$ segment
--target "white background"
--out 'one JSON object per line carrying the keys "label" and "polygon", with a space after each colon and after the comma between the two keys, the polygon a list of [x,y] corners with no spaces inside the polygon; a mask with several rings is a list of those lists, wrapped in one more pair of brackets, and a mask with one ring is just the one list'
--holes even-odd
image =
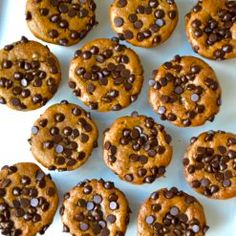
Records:
{"label": "white background", "polygon": [[[224,201],[211,200],[194,192],[187,184],[182,173],[182,157],[186,146],[191,136],[198,135],[200,132],[212,129],[219,129],[234,132],[236,133],[236,59],[220,62],[205,60],[214,68],[222,86],[223,92],[223,105],[220,112],[213,123],[208,123],[201,127],[197,128],[177,128],[166,122],[162,122],[159,118],[151,109],[147,101],[147,85],[151,75],[152,70],[156,68],[164,62],[171,59],[175,54],[200,56],[193,53],[187,41],[184,30],[184,16],[195,3],[197,1],[189,0],[177,0],[180,16],[179,22],[175,31],[169,40],[159,47],[152,49],[145,49],[133,47],[140,56],[145,70],[145,80],[143,89],[137,101],[126,109],[118,112],[102,113],[92,112],[92,116],[95,120],[99,128],[100,133],[99,140],[99,148],[95,149],[92,155],[84,166],[75,171],[59,173],[57,172],[50,172],[57,185],[61,200],[64,193],[72,187],[78,182],[86,178],[101,178],[114,181],[117,187],[126,193],[133,212],[127,232],[127,236],[136,236],[136,220],[139,208],[141,204],[150,194],[153,191],[163,187],[170,187],[175,186],[197,197],[204,207],[207,219],[210,229],[207,234],[209,236],[236,236],[236,198]],[[170,165],[167,169],[166,178],[162,178],[149,185],[136,186],[122,181],[107,168],[105,166],[102,157],[102,146],[103,130],[111,125],[115,118],[131,113],[134,109],[142,113],[151,116],[158,122],[164,124],[171,135],[173,139],[174,152],[173,159]],[[63,73],[62,82],[54,98],[44,107],[38,110],[30,112],[19,112],[11,110],[4,106],[0,106],[0,166],[13,163],[27,161],[35,162],[30,150],[27,140],[29,138],[32,124],[46,108],[50,105],[65,99],[80,105],[85,108],[81,102],[72,95],[72,91],[67,87],[68,69],[69,62],[73,55],[74,51],[90,40],[100,37],[110,37],[115,34],[111,30],[108,11],[111,0],[97,0],[97,17],[99,24],[84,40],[77,45],[68,48],[54,45],[49,45],[50,49],[57,55],[61,64]],[[24,14],[26,1],[22,0],[0,0],[0,47],[18,40],[24,35],[31,39],[39,40],[32,35],[27,27]],[[66,235],[62,233],[62,226],[58,212],[54,221],[44,235],[55,236]]]}

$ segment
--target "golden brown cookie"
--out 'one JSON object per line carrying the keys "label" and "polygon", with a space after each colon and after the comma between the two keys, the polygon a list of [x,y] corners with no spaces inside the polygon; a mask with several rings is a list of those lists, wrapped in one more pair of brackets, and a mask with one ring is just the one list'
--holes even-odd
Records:
{"label": "golden brown cookie", "polygon": [[49,48],[35,41],[30,41],[23,36],[20,41],[7,45],[0,51],[0,104],[5,104],[13,109],[24,111],[33,110],[45,105],[50,98],[55,94],[59,85],[61,78],[60,66],[58,61],[54,54],[50,52]]}
{"label": "golden brown cookie", "polygon": [[120,190],[115,187],[113,182],[106,182],[102,179],[99,180],[94,179],[81,182],[70,191],[64,195],[64,200],[63,205],[60,210],[63,224],[63,231],[75,236],[87,235],[112,236],[124,236],[129,222],[129,215],[130,211],[126,197]]}
{"label": "golden brown cookie", "polygon": [[119,118],[113,123],[110,129],[105,132],[104,143],[104,160],[107,166],[122,179],[135,184],[152,183],[155,179],[164,175],[165,169],[170,163],[172,156],[172,147],[170,146],[171,138],[165,131],[164,127],[161,125],[156,123],[152,118],[140,115],[141,116],[127,116]]}
{"label": "golden brown cookie", "polygon": [[136,46],[149,48],[154,47],[162,43],[168,39],[174,30],[177,24],[178,20],[178,13],[177,6],[174,0],[114,0],[110,8],[110,17],[113,29],[117,32],[120,38],[126,40],[130,43]]}
{"label": "golden brown cookie", "polygon": [[209,131],[201,134],[197,137],[192,138],[186,152],[183,160],[185,176],[188,182],[194,189],[196,191],[210,198],[219,199],[226,199],[236,197],[236,135],[231,133],[227,133],[223,131]]}
{"label": "golden brown cookie", "polygon": [[236,1],[220,0],[199,0],[198,2],[186,16],[186,33],[189,41],[194,51],[207,58],[219,60],[227,59],[236,57]]}
{"label": "golden brown cookie", "polygon": [[38,166],[33,163],[18,163],[11,166],[4,166],[0,172],[0,229],[1,235],[28,236],[34,236],[38,233],[43,234],[52,222],[58,206],[58,196],[56,187],[50,176],[45,174]]}
{"label": "golden brown cookie", "polygon": [[157,70],[153,72],[153,79],[149,81],[150,88],[149,89],[149,101],[155,112],[157,112],[162,120],[167,120],[180,127],[197,126],[204,124],[207,120],[212,121],[214,120],[214,116],[219,112],[219,108],[221,104],[221,89],[216,76],[212,68],[208,64],[196,57],[186,56],[181,57],[177,55],[173,60],[166,62]]}
{"label": "golden brown cookie", "polygon": [[170,189],[164,188],[152,193],[148,199],[144,203],[141,207],[138,217],[138,236],[200,236],[204,236],[209,227],[206,225],[206,221],[203,207],[196,198],[184,192],[179,190],[175,186]]}
{"label": "golden brown cookie", "polygon": [[81,50],[76,50],[74,59],[71,61],[68,86],[73,90],[73,94],[78,97],[91,109],[101,111],[116,111],[126,107],[137,99],[143,83],[143,69],[138,56],[133,50],[123,45],[120,45],[118,39],[114,38],[112,40],[108,39],[97,39],[84,45]]}
{"label": "golden brown cookie", "polygon": [[95,13],[96,5],[93,0],[27,0],[26,11],[26,18],[29,28],[34,35],[40,39],[50,43],[56,44],[64,46],[69,46],[77,43],[84,38],[87,34],[97,23],[95,17]]}
{"label": "golden brown cookie", "polygon": [[53,105],[46,110],[34,124],[32,131],[30,142],[31,146],[31,150],[34,156],[42,165],[51,170],[55,170],[56,169],[60,171],[73,170],[84,164],[90,155],[93,149],[97,144],[98,131],[95,124],[88,113],[78,106],[70,103],[64,100],[59,104]]}

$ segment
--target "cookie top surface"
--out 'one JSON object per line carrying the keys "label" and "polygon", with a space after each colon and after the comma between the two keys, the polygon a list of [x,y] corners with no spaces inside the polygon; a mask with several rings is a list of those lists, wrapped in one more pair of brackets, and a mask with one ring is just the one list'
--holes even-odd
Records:
{"label": "cookie top surface", "polygon": [[170,189],[161,189],[157,191],[152,193],[148,199],[143,204],[140,209],[138,217],[138,236],[161,236],[180,235],[203,236],[209,227],[206,225],[206,221],[202,205],[198,202],[196,198],[178,190],[178,189],[174,187]]}
{"label": "cookie top surface", "polygon": [[61,78],[60,66],[56,57],[50,52],[49,48],[35,41],[30,41],[23,36],[21,40],[15,43],[7,45],[0,51],[0,104],[5,104],[11,108],[23,111],[33,110],[45,105],[50,98],[55,94],[59,85]]}
{"label": "cookie top surface", "polygon": [[186,33],[190,43],[194,51],[207,58],[219,60],[227,59],[236,57],[236,1],[218,0],[204,0],[198,2],[193,8],[186,16]]}
{"label": "cookie top surface", "polygon": [[69,46],[77,43],[87,35],[87,34],[92,28],[97,23],[95,19],[95,13],[96,5],[93,0],[27,0],[26,11],[26,18],[29,28],[34,35],[42,40],[47,42],[64,46]]}
{"label": "cookie top surface", "polygon": [[38,233],[43,234],[53,220],[58,204],[58,196],[56,187],[50,176],[46,175],[38,166],[32,163],[18,163],[12,166],[4,166],[0,172],[0,217],[1,231],[2,235],[14,235],[33,236]]}
{"label": "cookie top surface", "polygon": [[114,122],[109,130],[105,132],[104,143],[104,160],[107,166],[122,179],[135,184],[152,183],[157,178],[165,174],[165,169],[171,161],[172,155],[172,147],[170,146],[171,138],[165,131],[163,126],[155,123],[153,119],[141,115],[130,117],[127,116],[119,118]]}
{"label": "cookie top surface", "polygon": [[173,60],[165,63],[158,68],[158,70],[154,71],[154,75],[153,79],[149,81],[150,88],[149,89],[149,101],[155,112],[157,112],[162,120],[167,120],[180,127],[197,126],[204,124],[207,120],[212,121],[219,110],[221,103],[221,89],[219,83],[213,70],[210,66],[203,61],[195,57],[187,56],[181,57],[177,55]]}
{"label": "cookie top surface", "polygon": [[193,137],[191,140],[191,143],[187,149],[183,160],[185,176],[188,182],[194,189],[196,191],[210,198],[219,199],[226,199],[236,197],[236,135],[231,133],[227,133],[222,131],[209,131],[201,134],[197,137]]}
{"label": "cookie top surface", "polygon": [[126,197],[119,189],[115,188],[113,182],[106,182],[101,179],[99,180],[93,179],[91,180],[87,180],[80,183],[69,192],[70,193],[65,194],[63,205],[60,211],[64,227],[63,228],[63,232],[69,232],[73,235],[78,236],[84,235],[115,236],[124,236],[126,231],[127,225],[129,221],[129,215],[130,211]]}
{"label": "cookie top surface", "polygon": [[174,0],[141,0],[143,1],[135,0],[115,0],[111,6],[110,11],[110,16],[113,29],[118,33],[121,38],[126,40],[130,43],[136,46],[145,47],[154,47],[168,39],[174,30],[177,24],[178,18],[178,12],[177,7]]}
{"label": "cookie top surface", "polygon": [[113,38],[113,40],[107,39],[97,39],[84,45],[81,50],[76,51],[74,59],[71,61],[68,86],[74,91],[74,95],[80,98],[84,103],[92,109],[104,112],[105,111],[116,111],[126,107],[137,99],[143,83],[143,68],[140,62],[138,55],[131,49],[119,44],[119,41]]}
{"label": "cookie top surface", "polygon": [[33,125],[32,129],[32,133],[30,141],[32,152],[37,161],[38,161],[47,168],[54,171],[56,169],[60,171],[71,170],[78,168],[88,159],[93,149],[97,144],[98,131],[95,124],[91,119],[90,114],[85,112],[82,108],[74,104],[71,104],[63,100],[62,103],[53,105],[46,110]]}

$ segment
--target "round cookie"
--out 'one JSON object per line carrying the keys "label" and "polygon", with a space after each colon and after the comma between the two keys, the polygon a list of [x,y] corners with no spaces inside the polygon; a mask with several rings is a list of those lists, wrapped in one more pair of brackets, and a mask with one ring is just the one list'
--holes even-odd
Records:
{"label": "round cookie", "polygon": [[212,121],[214,120],[214,116],[219,112],[219,108],[221,104],[221,89],[216,76],[212,68],[203,61],[196,57],[186,56],[181,57],[177,55],[172,61],[165,62],[159,69],[153,72],[153,79],[149,81],[149,101],[155,112],[157,112],[162,120],[167,120],[179,127],[196,126],[203,125],[207,120]]}
{"label": "round cookie", "polygon": [[32,152],[37,161],[50,170],[56,170],[63,171],[76,169],[86,162],[91,153],[93,148],[97,146],[98,130],[89,113],[88,113],[78,106],[70,103],[64,100],[60,104],[56,104],[49,107],[34,124],[32,128],[32,132],[30,142]]}
{"label": "round cookie", "polygon": [[232,58],[236,58],[236,1],[218,0],[207,0],[203,1],[199,0],[198,2],[186,16],[186,33],[189,41],[194,51],[207,58],[211,59],[220,60]]}
{"label": "round cookie", "polygon": [[189,184],[193,187],[195,191],[204,195],[207,197],[215,199],[226,199],[236,197],[236,135],[231,133],[227,133],[223,131],[210,131],[202,133],[197,137],[193,137],[191,140],[184,157],[183,161],[185,177]]}
{"label": "round cookie", "polygon": [[58,196],[56,187],[50,176],[45,174],[38,166],[33,163],[18,163],[12,166],[4,166],[0,172],[0,229],[1,235],[28,236],[34,236],[38,233],[43,234],[52,222],[58,206]]}
{"label": "round cookie", "polygon": [[129,117],[127,116],[119,118],[113,123],[110,129],[105,132],[104,143],[104,161],[109,168],[122,179],[134,184],[151,183],[157,178],[163,176],[165,172],[165,168],[169,165],[172,157],[172,147],[170,146],[171,138],[165,131],[164,126],[155,123],[155,122],[152,118],[140,115],[141,116],[135,116]]}
{"label": "round cookie", "polygon": [[0,51],[0,104],[5,104],[13,109],[24,111],[33,110],[45,105],[50,98],[55,94],[59,85],[61,78],[60,65],[55,55],[50,52],[49,48],[35,41],[30,41],[23,36],[20,41],[7,45],[2,49]]}
{"label": "round cookie", "polygon": [[164,188],[152,193],[148,199],[144,202],[140,209],[138,217],[138,236],[170,236],[174,235],[199,236],[204,236],[209,227],[206,225],[206,221],[203,207],[196,198],[184,192],[179,190],[175,186],[170,189]]}
{"label": "round cookie", "polygon": [[64,46],[69,46],[77,43],[84,38],[93,27],[93,26],[97,24],[95,16],[96,3],[92,0],[32,0],[27,0],[26,11],[26,18],[29,28],[34,35],[40,39],[47,42]]}
{"label": "round cookie", "polygon": [[136,46],[143,47],[147,48],[154,47],[162,43],[168,39],[174,30],[177,24],[178,20],[178,10],[174,0],[141,0],[143,1],[135,0],[114,0],[110,8],[110,16],[112,27],[118,34],[121,39],[123,39]]}
{"label": "round cookie", "polygon": [[102,179],[99,180],[93,179],[81,182],[70,191],[64,195],[64,201],[60,211],[63,224],[63,231],[75,236],[87,235],[114,236],[124,236],[129,222],[129,217],[130,211],[126,197],[120,190],[115,187],[113,182],[106,182]]}
{"label": "round cookie", "polygon": [[126,107],[137,99],[143,83],[143,68],[140,62],[138,55],[131,49],[119,44],[119,40],[116,38],[111,39],[97,39],[88,43],[82,47],[82,49],[76,51],[75,56],[70,65],[69,80],[68,84],[71,89],[73,89],[73,94],[78,97],[91,109],[103,112],[108,111],[116,111]]}

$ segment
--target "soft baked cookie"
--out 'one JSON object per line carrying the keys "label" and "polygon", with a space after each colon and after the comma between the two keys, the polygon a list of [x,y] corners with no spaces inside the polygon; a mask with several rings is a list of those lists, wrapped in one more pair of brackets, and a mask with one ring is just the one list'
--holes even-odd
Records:
{"label": "soft baked cookie", "polygon": [[120,45],[116,37],[111,40],[109,39],[96,39],[84,45],[81,50],[77,50],[73,59],[70,65],[69,80],[68,84],[71,89],[73,89],[73,94],[78,97],[91,109],[101,111],[116,111],[126,107],[137,99],[143,83],[143,69],[138,56],[133,50],[123,45]]}
{"label": "soft baked cookie", "polygon": [[102,179],[99,180],[93,179],[81,182],[70,191],[64,195],[64,201],[60,211],[63,224],[63,231],[75,236],[99,235],[100,236],[124,236],[129,222],[129,215],[130,211],[126,197],[120,190],[115,187],[113,182],[106,182]]}
{"label": "soft baked cookie", "polygon": [[183,160],[185,176],[188,182],[194,189],[196,191],[210,198],[219,199],[226,199],[236,197],[236,135],[231,133],[227,133],[222,131],[209,131],[201,134],[197,137],[192,138],[186,152]]}
{"label": "soft baked cookie", "polygon": [[150,88],[149,89],[149,101],[155,112],[157,112],[162,120],[167,120],[180,127],[197,126],[204,124],[208,120],[213,122],[214,116],[218,113],[221,102],[221,89],[216,76],[212,68],[206,63],[198,58],[190,56],[185,56],[181,57],[177,55],[172,61],[169,61],[161,65],[159,69],[153,72],[153,79],[149,81]]}
{"label": "soft baked cookie", "polygon": [[57,59],[54,54],[50,52],[49,48],[35,41],[30,41],[23,36],[20,41],[7,45],[0,51],[0,104],[5,104],[11,108],[23,111],[33,110],[45,105],[50,98],[55,94],[59,85],[61,78],[60,66]]}
{"label": "soft baked cookie", "polygon": [[236,57],[236,1],[218,0],[199,0],[197,4],[193,8],[186,16],[186,33],[189,41],[194,51],[207,58],[219,60],[227,59]]}
{"label": "soft baked cookie", "polygon": [[178,13],[177,6],[174,0],[114,0],[110,8],[110,17],[113,29],[117,32],[120,38],[126,40],[133,45],[147,48],[156,46],[162,43],[168,39],[174,30],[177,24],[178,20]]}
{"label": "soft baked cookie", "polygon": [[34,124],[32,128],[32,132],[30,142],[32,152],[37,161],[38,161],[47,168],[54,171],[56,169],[60,171],[71,170],[78,168],[88,159],[93,149],[97,144],[98,131],[95,124],[88,113],[78,106],[70,103],[64,100],[59,104],[52,105],[44,112]]}
{"label": "soft baked cookie", "polygon": [[57,44],[64,46],[69,46],[77,43],[84,38],[87,34],[97,23],[95,17],[95,13],[96,5],[93,0],[27,0],[26,11],[26,18],[29,28],[34,35],[40,39],[50,43]]}
{"label": "soft baked cookie", "polygon": [[170,163],[172,156],[172,147],[170,146],[171,138],[165,131],[164,127],[161,125],[156,123],[152,118],[140,115],[131,117],[127,116],[119,118],[113,123],[110,129],[105,132],[104,143],[104,160],[107,166],[122,179],[135,184],[152,183],[155,179],[164,175],[165,169]]}
{"label": "soft baked cookie", "polygon": [[4,166],[0,172],[0,229],[1,235],[28,236],[34,236],[38,233],[43,234],[52,222],[58,206],[58,196],[56,187],[50,176],[45,174],[38,166],[33,163],[18,163],[11,166]]}
{"label": "soft baked cookie", "polygon": [[209,227],[206,225],[206,221],[203,207],[196,198],[174,187],[170,189],[164,188],[152,193],[148,199],[144,203],[141,207],[138,217],[138,236],[172,236],[176,235],[183,236],[204,236]]}

